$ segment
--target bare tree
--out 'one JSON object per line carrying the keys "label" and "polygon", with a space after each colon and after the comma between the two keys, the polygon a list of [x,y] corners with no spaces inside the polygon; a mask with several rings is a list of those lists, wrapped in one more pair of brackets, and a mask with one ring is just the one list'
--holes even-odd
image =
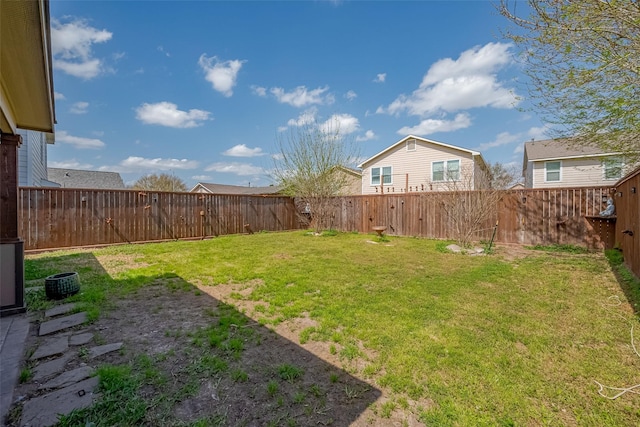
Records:
{"label": "bare tree", "polygon": [[275,177],[284,194],[294,197],[302,222],[318,231],[332,228],[332,217],[337,201],[336,197],[341,195],[347,186],[349,177],[342,169],[354,163],[357,158],[357,148],[352,138],[347,138],[340,133],[339,126],[321,125],[314,122],[291,128],[288,134],[282,135],[278,140],[280,155],[276,160],[274,170]]}
{"label": "bare tree", "polygon": [[[475,170],[471,167],[462,167],[455,177],[449,177],[445,176],[443,181],[436,182],[440,191],[430,192],[427,197],[434,197],[438,205],[443,211],[450,222],[454,232],[454,237],[461,246],[469,247],[478,233],[491,227],[492,219],[497,218],[497,211],[498,203],[505,192],[500,188],[495,188],[491,185],[492,177],[489,170]],[[468,189],[478,188],[476,191]]]}
{"label": "bare tree", "polygon": [[186,184],[180,178],[171,174],[163,173],[161,174],[153,174],[145,175],[140,178],[133,184],[132,188],[142,190],[168,191],[173,192],[186,192],[187,190]]}

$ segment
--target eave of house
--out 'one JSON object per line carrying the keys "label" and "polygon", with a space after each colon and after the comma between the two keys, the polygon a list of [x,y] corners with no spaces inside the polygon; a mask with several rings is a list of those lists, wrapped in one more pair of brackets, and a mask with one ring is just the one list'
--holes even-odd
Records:
{"label": "eave of house", "polygon": [[18,128],[49,133],[54,133],[55,116],[50,36],[49,7],[49,0],[39,0],[35,1],[0,1],[0,131],[6,133],[16,133]]}
{"label": "eave of house", "polygon": [[410,139],[415,139],[423,142],[432,144],[447,148],[456,150],[464,152],[469,154],[475,157],[475,156],[479,157],[485,167],[486,167],[486,163],[483,158],[480,152],[475,151],[466,149],[461,147],[451,145],[440,142],[419,137],[413,135],[409,135],[382,151],[369,158],[357,166],[363,170],[369,162],[370,163],[379,157],[385,154],[394,150],[399,146],[403,144]]}
{"label": "eave of house", "polygon": [[614,156],[618,155],[622,155],[624,153],[616,152],[610,152],[612,153],[588,154],[577,155],[563,156],[555,156],[543,158],[529,159],[529,161],[534,162],[550,161],[559,160],[577,159],[586,158],[600,158]]}

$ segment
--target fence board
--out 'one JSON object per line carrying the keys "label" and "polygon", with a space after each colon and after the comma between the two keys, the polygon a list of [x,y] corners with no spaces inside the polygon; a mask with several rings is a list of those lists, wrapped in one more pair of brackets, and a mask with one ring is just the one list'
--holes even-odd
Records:
{"label": "fence board", "polygon": [[[96,190],[22,187],[20,191],[20,234],[25,241],[25,249],[38,249],[174,239],[199,238],[245,232],[245,223],[254,231],[281,231],[301,228],[294,201],[288,197],[272,196],[223,195],[195,193],[145,192],[134,190]],[[496,238],[498,242],[530,245],[560,243],[597,247],[607,247],[619,241],[629,253],[640,254],[637,244],[640,236],[628,239],[609,225],[596,224],[588,218],[598,216],[607,187],[577,188],[505,191],[492,216],[474,237],[479,240],[489,240],[495,223],[499,221]],[[390,235],[453,239],[454,226],[432,192],[392,193],[374,195],[346,196],[338,198],[332,219],[334,228],[343,231],[371,232],[373,226],[384,225]],[[623,195],[616,203],[631,222],[625,222],[625,227],[637,226],[640,207],[637,193],[631,193],[631,186],[639,187],[640,174],[626,184]],[[471,193],[463,197],[475,197]]]}

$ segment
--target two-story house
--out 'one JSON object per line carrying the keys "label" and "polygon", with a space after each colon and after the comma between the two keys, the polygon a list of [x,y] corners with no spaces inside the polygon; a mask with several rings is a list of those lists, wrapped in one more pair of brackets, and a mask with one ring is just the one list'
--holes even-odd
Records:
{"label": "two-story house", "polygon": [[415,136],[409,135],[384,150],[361,163],[358,167],[362,169],[362,194],[434,191],[442,191],[451,190],[455,186],[455,190],[472,190],[481,188],[487,184],[488,172],[488,166],[479,152]]}

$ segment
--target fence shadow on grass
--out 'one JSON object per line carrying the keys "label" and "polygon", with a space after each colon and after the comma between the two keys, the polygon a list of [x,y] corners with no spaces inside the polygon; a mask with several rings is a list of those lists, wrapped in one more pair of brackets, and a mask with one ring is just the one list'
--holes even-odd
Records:
{"label": "fence shadow on grass", "polygon": [[27,279],[39,279],[63,271],[78,271],[81,279],[81,293],[67,300],[75,300],[98,313],[97,319],[87,327],[99,343],[123,342],[123,351],[111,353],[88,363],[93,366],[108,365],[123,366],[132,369],[127,376],[136,386],[134,396],[109,392],[94,407],[72,415],[64,421],[69,425],[84,425],[98,417],[107,424],[150,425],[185,423],[202,423],[206,425],[323,425],[346,426],[354,424],[366,424],[364,412],[382,395],[379,390],[262,325],[232,306],[212,296],[176,275],[136,276],[129,271],[121,276],[117,272],[126,272],[130,261],[116,255],[103,255],[98,259],[90,251],[66,255],[26,260]]}
{"label": "fence shadow on grass", "polygon": [[605,255],[610,266],[622,290],[633,309],[636,316],[640,315],[640,278],[636,277],[626,264],[625,266],[622,250],[614,249],[605,250]]}

